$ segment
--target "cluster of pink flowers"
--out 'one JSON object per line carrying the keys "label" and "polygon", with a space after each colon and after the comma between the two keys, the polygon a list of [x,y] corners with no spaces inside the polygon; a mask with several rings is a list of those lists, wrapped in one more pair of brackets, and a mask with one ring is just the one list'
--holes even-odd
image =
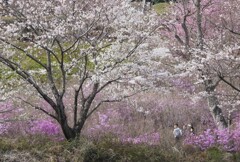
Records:
{"label": "cluster of pink flowers", "polygon": [[240,151],[240,125],[238,125],[232,130],[225,129],[221,130],[215,129],[208,129],[201,134],[199,135],[191,135],[186,138],[184,142],[186,144],[188,144],[193,145],[198,147],[202,150],[204,150],[214,146],[221,148],[222,150],[229,151]]}
{"label": "cluster of pink flowers", "polygon": [[6,133],[8,130],[10,126],[10,123],[0,123],[0,135]]}
{"label": "cluster of pink flowers", "polygon": [[28,133],[32,134],[36,134],[51,135],[59,135],[61,132],[61,130],[58,124],[53,122],[52,120],[46,119],[39,119],[41,120],[36,120],[31,122],[30,125],[31,125],[30,132]]}
{"label": "cluster of pink flowers", "polygon": [[25,118],[21,118],[21,116],[24,116],[24,110],[15,106],[12,102],[8,101],[4,101],[6,102],[0,102],[0,135],[6,135],[4,134],[13,135],[21,135],[32,134],[36,134],[51,135],[49,136],[55,135],[59,135],[61,134],[61,130],[58,124],[52,120],[48,119],[27,120]]}
{"label": "cluster of pink flowers", "polygon": [[215,137],[214,133],[211,129],[207,129],[207,130],[202,133],[203,134],[197,135],[191,134],[185,139],[184,143],[187,144],[194,145],[198,147],[202,150],[204,150],[208,148],[213,146],[215,143]]}
{"label": "cluster of pink flowers", "polygon": [[126,125],[124,125],[120,123],[115,123],[111,120],[118,118],[119,118],[119,112],[116,112],[118,111],[112,109],[108,109],[106,112],[102,113],[99,112],[98,115],[98,123],[86,131],[86,135],[96,140],[96,139],[100,139],[102,137],[106,135],[112,135],[118,139],[120,141],[124,143],[143,144],[155,145],[159,144],[160,140],[160,134],[157,132],[150,133],[146,133],[139,135],[133,135],[126,129]]}

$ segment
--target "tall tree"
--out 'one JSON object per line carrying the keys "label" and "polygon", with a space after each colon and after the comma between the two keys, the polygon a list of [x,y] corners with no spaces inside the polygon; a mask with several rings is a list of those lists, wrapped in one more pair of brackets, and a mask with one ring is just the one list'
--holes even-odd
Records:
{"label": "tall tree", "polygon": [[[222,90],[224,85],[219,77],[220,71],[224,72],[228,71],[236,72],[235,68],[229,65],[232,59],[233,55],[232,51],[238,49],[239,45],[239,39],[236,33],[235,36],[232,31],[238,31],[239,21],[230,21],[234,19],[237,20],[238,11],[237,8],[230,5],[232,1],[201,0],[190,0],[192,1],[179,0],[178,3],[172,5],[172,7],[166,17],[164,25],[166,30],[166,35],[172,43],[168,45],[176,59],[178,59],[178,63],[175,69],[179,69],[180,75],[178,76],[187,76],[193,78],[195,77],[198,83],[201,82],[207,99],[210,111],[214,119],[216,126],[221,129],[226,127],[227,125],[225,118],[223,114],[221,105],[224,105],[224,101],[227,98],[220,98],[219,94],[223,95]],[[229,21],[231,25],[224,28],[224,22]],[[239,4],[239,0],[233,2]]]}
{"label": "tall tree", "polygon": [[[14,87],[22,92],[20,97],[24,102],[41,111],[53,118],[60,124],[66,139],[72,139],[80,136],[81,132],[86,121],[90,115],[100,107],[103,103],[119,101],[136,93],[145,89],[141,84],[147,76],[142,73],[146,71],[143,58],[140,54],[149,48],[147,43],[143,44],[156,28],[158,24],[154,20],[154,16],[148,14],[144,15],[140,12],[135,10],[127,1],[95,0],[87,1],[75,0],[77,1],[20,0],[15,2],[14,6],[8,6],[3,9],[6,11],[5,17],[9,20],[2,18],[0,21],[0,62],[5,66],[9,68],[7,72],[12,74],[15,83],[22,86]],[[46,101],[51,108],[50,110],[27,99],[22,94],[38,97]],[[126,89],[129,85],[134,86],[131,92]],[[100,93],[103,93],[100,99],[96,100]],[[68,99],[72,104],[64,102]]]}

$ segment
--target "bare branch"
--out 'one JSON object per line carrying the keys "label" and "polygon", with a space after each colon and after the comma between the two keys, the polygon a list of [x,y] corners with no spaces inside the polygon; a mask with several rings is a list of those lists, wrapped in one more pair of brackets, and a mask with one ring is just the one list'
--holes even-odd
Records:
{"label": "bare branch", "polygon": [[52,64],[51,55],[48,51],[47,56],[47,69],[48,79],[49,79],[52,91],[56,99],[58,99],[59,95],[59,93],[54,80],[53,77],[52,68]]}
{"label": "bare branch", "polygon": [[60,95],[61,97],[62,98],[65,92],[66,86],[66,72],[64,66],[64,58],[65,52],[64,54],[63,48],[59,40],[57,38],[56,41],[60,49],[61,53],[60,66],[62,77],[62,91]]}
{"label": "bare branch", "polygon": [[31,103],[23,99],[18,97],[20,100],[34,108],[38,110],[41,110],[43,112],[47,115],[57,120],[58,120],[58,118],[52,114],[49,113],[49,112],[38,106],[34,105]]}
{"label": "bare branch", "polygon": [[114,100],[104,100],[100,102],[88,113],[87,118],[92,115],[92,113],[96,111],[103,103],[115,102],[119,102],[123,100],[121,99],[116,99]]}
{"label": "bare branch", "polygon": [[45,69],[47,69],[47,67],[45,65],[32,55],[31,55],[26,51],[20,47],[16,45],[14,45],[14,44],[7,41],[1,38],[0,39],[1,41],[5,43],[10,45],[20,51],[21,51],[27,55],[25,56],[27,56],[31,59],[37,63]]}
{"label": "bare branch", "polygon": [[5,58],[0,55],[0,62],[1,62],[14,71],[21,77],[34,87],[37,91],[45,100],[46,101],[55,109],[56,109],[56,105],[52,99],[46,95],[35,81],[34,81],[32,76],[27,73],[27,72],[22,69],[21,68],[20,66],[15,63],[14,63],[9,60]]}
{"label": "bare branch", "polygon": [[[56,54],[53,52],[54,51],[49,48],[40,44],[39,44],[33,40],[31,42],[37,45],[43,49],[48,53],[52,54],[59,64],[60,62],[60,61]],[[52,41],[54,42],[56,38]]]}
{"label": "bare branch", "polygon": [[97,92],[98,93],[101,91],[106,87],[112,83],[117,81],[121,78],[119,76],[118,78],[111,80],[107,82],[98,89]]}
{"label": "bare branch", "polygon": [[240,89],[235,86],[224,78],[224,76],[222,76],[219,72],[218,76],[222,81],[231,87],[235,90],[239,92],[240,92]]}
{"label": "bare branch", "polygon": [[116,102],[120,102],[125,99],[133,96],[137,94],[146,90],[148,89],[144,89],[139,91],[138,91],[132,94],[123,96],[123,97],[116,99],[109,99],[100,101],[92,110],[88,113],[87,118],[94,112],[104,103]]}
{"label": "bare branch", "polygon": [[90,26],[84,33],[77,37],[77,38],[72,45],[71,45],[66,49],[63,51],[64,53],[67,52],[73,48],[81,38],[87,34],[93,27],[94,25],[98,20],[97,21],[93,21],[90,25]]}

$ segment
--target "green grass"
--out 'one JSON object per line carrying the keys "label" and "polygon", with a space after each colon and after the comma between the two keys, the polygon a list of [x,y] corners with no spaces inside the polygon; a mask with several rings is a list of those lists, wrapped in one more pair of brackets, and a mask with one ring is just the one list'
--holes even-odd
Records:
{"label": "green grass", "polygon": [[239,162],[240,153],[229,153],[222,151],[215,147],[209,149],[205,151],[196,150],[193,152],[184,152],[183,150],[179,152],[175,152],[167,149],[163,145],[155,146],[151,146],[143,144],[125,144],[110,138],[104,138],[98,141],[92,141],[83,138],[79,140],[75,140],[70,142],[66,141],[59,141],[51,139],[46,137],[36,135],[34,136],[9,138],[5,137],[0,137],[0,161],[23,161],[25,160],[37,162],[52,162],[58,161],[85,162],[187,162]]}
{"label": "green grass", "polygon": [[153,7],[155,11],[159,14],[161,14],[165,13],[170,5],[167,3],[158,3],[153,6]]}

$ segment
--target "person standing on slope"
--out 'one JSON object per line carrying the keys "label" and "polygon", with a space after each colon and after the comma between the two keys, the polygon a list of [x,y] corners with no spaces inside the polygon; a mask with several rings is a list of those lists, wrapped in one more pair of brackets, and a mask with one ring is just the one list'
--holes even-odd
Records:
{"label": "person standing on slope", "polygon": [[173,133],[175,140],[175,144],[173,145],[179,147],[180,143],[180,140],[182,136],[182,131],[178,126],[178,124],[174,124],[174,128]]}

